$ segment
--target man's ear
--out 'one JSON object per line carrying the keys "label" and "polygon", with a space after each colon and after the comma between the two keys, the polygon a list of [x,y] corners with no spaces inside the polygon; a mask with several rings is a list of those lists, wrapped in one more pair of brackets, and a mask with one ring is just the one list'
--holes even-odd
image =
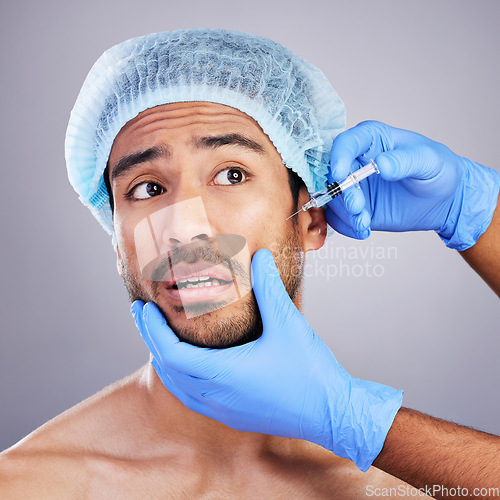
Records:
{"label": "man's ear", "polygon": [[117,260],[117,267],[118,273],[123,279],[124,275],[123,270],[122,260],[120,252],[118,245],[116,246]]}
{"label": "man's ear", "polygon": [[[316,250],[320,248],[324,245],[327,233],[327,224],[326,217],[323,207],[318,208],[312,208],[305,212],[301,212],[297,215],[302,232],[305,252],[312,250]],[[300,190],[298,206],[300,207],[310,199],[309,195],[305,187]]]}
{"label": "man's ear", "polygon": [[309,217],[309,220],[307,226],[307,231],[304,235],[304,249],[306,252],[312,250],[317,250],[323,246],[325,242],[327,233],[327,224],[324,210],[321,206],[320,208],[312,208],[303,214]]}

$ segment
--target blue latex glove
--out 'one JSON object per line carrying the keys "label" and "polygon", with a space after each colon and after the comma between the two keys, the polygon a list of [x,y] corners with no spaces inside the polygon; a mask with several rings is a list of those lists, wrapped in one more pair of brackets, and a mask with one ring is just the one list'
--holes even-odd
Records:
{"label": "blue latex glove", "polygon": [[366,121],[340,134],[334,141],[331,154],[331,168],[328,182],[345,180],[350,171],[359,168],[358,157],[362,164],[373,158],[380,169],[380,175],[373,175],[361,183],[362,190],[350,189],[327,205],[326,212],[328,223],[337,231],[347,236],[360,239],[368,238],[371,229],[390,231],[435,230],[449,247],[462,251],[473,245],[490,224],[497,202],[499,187],[499,177],[497,172],[456,155],[445,146],[416,133],[391,127],[379,122]]}
{"label": "blue latex glove", "polygon": [[252,260],[252,274],[255,294],[263,321],[263,334],[259,339],[244,345],[223,349],[200,348],[180,341],[168,326],[163,316],[153,303],[133,302],[132,311],[138,328],[153,355],[153,366],[167,389],[190,409],[239,430],[307,440],[318,444],[339,456],[352,459],[363,472],[367,470],[382,448],[385,438],[402,401],[402,392],[377,383],[359,380],[350,376],[337,361],[327,346],[315,333],[289,298],[269,250],[264,249],[257,251]]}

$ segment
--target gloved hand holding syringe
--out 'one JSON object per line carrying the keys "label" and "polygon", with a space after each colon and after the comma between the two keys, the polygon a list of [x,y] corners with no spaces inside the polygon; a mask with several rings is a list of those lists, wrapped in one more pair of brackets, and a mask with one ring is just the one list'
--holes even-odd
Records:
{"label": "gloved hand holding syringe", "polygon": [[352,186],[357,186],[359,189],[359,182],[374,173],[379,173],[378,165],[371,159],[368,164],[353,172],[351,171],[347,178],[342,183],[334,182],[328,184],[325,190],[318,191],[310,195],[310,200],[301,207],[302,208],[287,218],[287,220],[296,215],[302,211],[306,211],[314,207],[321,207],[323,206]]}

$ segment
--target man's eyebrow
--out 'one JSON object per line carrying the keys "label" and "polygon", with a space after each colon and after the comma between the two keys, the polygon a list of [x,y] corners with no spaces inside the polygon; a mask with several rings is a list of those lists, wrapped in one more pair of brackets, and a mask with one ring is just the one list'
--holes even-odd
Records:
{"label": "man's eyebrow", "polygon": [[196,147],[215,149],[227,145],[236,145],[261,154],[265,154],[266,152],[263,146],[257,142],[242,134],[236,133],[214,136],[209,136],[196,138],[192,141]]}
{"label": "man's eyebrow", "polygon": [[[170,149],[165,145],[160,145],[149,148],[145,150],[129,154],[124,156],[118,160],[112,169],[111,174],[111,181],[125,174],[135,167],[148,161],[161,158],[168,158],[172,155]],[[215,149],[221,147],[229,145],[236,145],[261,154],[267,153],[262,145],[242,134],[234,133],[216,136],[209,136],[194,138],[193,141],[194,147]]]}
{"label": "man's eyebrow", "polygon": [[125,174],[135,167],[143,163],[160,158],[167,158],[171,156],[171,152],[169,148],[163,145],[161,146],[156,146],[146,149],[146,150],[133,153],[124,156],[119,159],[114,166],[111,172],[111,181]]}

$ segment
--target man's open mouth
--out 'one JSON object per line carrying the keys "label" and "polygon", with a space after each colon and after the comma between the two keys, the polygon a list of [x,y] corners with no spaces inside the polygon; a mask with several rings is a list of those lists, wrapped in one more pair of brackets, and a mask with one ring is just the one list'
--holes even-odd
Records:
{"label": "man's open mouth", "polygon": [[173,284],[171,288],[179,290],[190,288],[199,288],[213,286],[221,286],[229,284],[233,282],[209,276],[201,276],[199,277],[195,277],[183,279],[177,281]]}
{"label": "man's open mouth", "polygon": [[[221,274],[224,278],[228,278],[232,275],[225,270],[220,268],[208,275],[198,271],[198,275],[194,276],[190,273],[183,272],[184,276],[188,275],[187,277],[177,278],[169,282],[165,282],[165,292],[174,305],[178,305],[182,304],[187,317],[189,318],[210,312],[220,307],[223,302],[234,302],[238,296],[238,288],[233,279],[222,279]],[[202,304],[205,304],[202,309],[198,309]],[[190,309],[196,305],[196,309]],[[216,274],[216,277],[211,274]]]}
{"label": "man's open mouth", "polygon": [[162,289],[166,299],[175,308],[183,308],[188,319],[215,311],[240,299],[249,292],[251,288],[247,284],[250,280],[245,275],[239,262],[228,259],[221,262],[212,262],[201,260],[191,263],[182,261],[162,270]]}

